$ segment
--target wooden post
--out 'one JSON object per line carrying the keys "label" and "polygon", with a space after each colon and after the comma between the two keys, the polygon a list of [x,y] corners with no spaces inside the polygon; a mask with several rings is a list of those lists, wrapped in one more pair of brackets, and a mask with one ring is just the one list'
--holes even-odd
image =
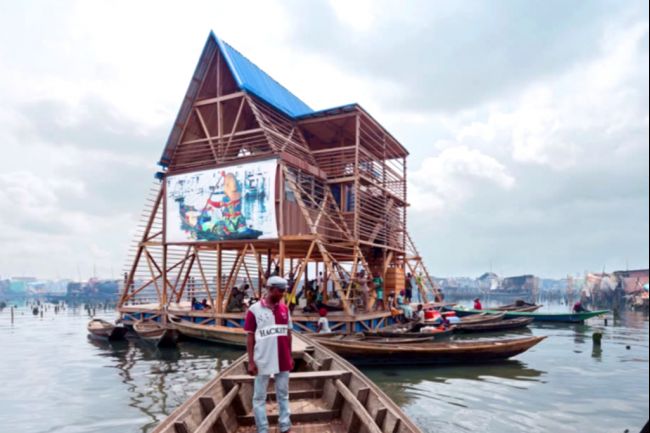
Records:
{"label": "wooden post", "polygon": [[302,276],[303,272],[304,272],[306,276],[306,269],[313,250],[316,244],[316,241],[313,241],[310,246],[303,262],[299,269],[295,279],[294,280],[294,286],[290,288],[292,295],[295,295],[298,284],[297,284]]}
{"label": "wooden post", "polygon": [[212,306],[218,313],[223,313],[223,304],[222,269],[222,248],[221,243],[217,243],[217,282],[216,286],[217,294],[217,304]]}
{"label": "wooden post", "polygon": [[358,114],[355,117],[355,152],[354,175],[354,212],[353,235],[355,240],[359,240],[359,184],[359,165],[360,143],[360,118]]}
{"label": "wooden post", "polygon": [[146,227],[144,231],[139,245],[130,271],[128,275],[128,279],[118,304],[118,308],[122,306],[128,297],[128,288],[133,284],[136,271],[144,249],[144,245],[143,244],[148,237],[155,219],[156,214],[162,201],[163,193],[163,188],[161,187],[155,201],[148,219]]}
{"label": "wooden post", "polygon": [[281,238],[279,242],[279,276],[284,277],[284,271],[285,251],[285,241]]}

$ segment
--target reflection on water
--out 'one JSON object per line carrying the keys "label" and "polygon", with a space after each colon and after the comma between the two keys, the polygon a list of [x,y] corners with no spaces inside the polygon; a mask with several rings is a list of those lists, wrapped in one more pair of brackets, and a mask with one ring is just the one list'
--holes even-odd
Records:
{"label": "reflection on water", "polygon": [[[608,432],[639,431],[648,418],[648,318],[641,313],[628,312],[610,320],[594,319],[581,325],[535,324],[523,330],[477,335],[480,339],[544,335],[549,337],[527,352],[509,361],[477,365],[405,368],[389,367],[363,368],[364,372],[400,405],[426,433],[441,432]],[[14,325],[10,324],[8,313],[0,313],[0,385],[0,431],[38,433],[60,432],[73,433],[145,433],[244,352],[219,346],[186,341],[174,349],[159,349],[138,340],[110,343],[87,339],[85,327],[89,318],[80,310],[54,315],[50,310],[41,318],[24,309],[18,311]],[[601,347],[592,346],[593,332],[603,332]],[[478,338],[472,334],[455,336],[459,341]],[[111,320],[113,315],[108,313],[103,318]]]}
{"label": "reflection on water", "polygon": [[[505,361],[459,367],[449,366],[423,367],[405,367],[390,370],[379,367],[367,368],[363,369],[364,373],[387,393],[399,406],[406,406],[411,400],[419,398],[431,398],[431,396],[421,392],[421,386],[425,387],[429,383],[434,383],[450,385],[459,380],[472,382],[477,381],[501,381],[515,387],[518,381],[537,381],[545,372],[528,367],[525,363],[515,360]],[[441,396],[436,396],[433,400],[440,400]]]}
{"label": "reflection on water", "polygon": [[[224,369],[243,352],[212,345],[205,345],[194,342],[181,342],[177,348],[158,348],[149,343],[136,339],[125,341],[110,342],[88,338],[88,342],[98,350],[97,356],[112,358],[114,367],[119,370],[118,374],[128,393],[129,405],[144,414],[147,422],[142,425],[140,431],[145,432],[151,431],[160,421],[188,398],[193,392],[179,394],[180,384],[187,384],[195,391],[220,370]],[[206,371],[202,359],[213,363],[213,367]],[[194,360],[194,362],[185,363],[182,358]],[[145,373],[140,372],[142,366],[145,366]],[[191,384],[199,384],[193,388]]]}

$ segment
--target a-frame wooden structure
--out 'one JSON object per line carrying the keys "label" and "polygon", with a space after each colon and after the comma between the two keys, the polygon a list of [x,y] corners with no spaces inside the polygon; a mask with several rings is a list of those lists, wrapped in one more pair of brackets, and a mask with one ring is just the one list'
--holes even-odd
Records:
{"label": "a-frame wooden structure", "polygon": [[[321,272],[325,281],[341,300],[343,309],[338,318],[330,317],[337,327],[344,327],[350,331],[374,328],[388,323],[391,314],[382,311],[361,313],[355,308],[357,271],[363,268],[368,276],[379,274],[384,278],[387,292],[404,288],[406,272],[413,273],[422,302],[438,300],[439,293],[406,229],[407,190],[406,185],[406,149],[357,104],[315,112],[238,52],[211,33],[207,41],[161,159],[162,177],[254,161],[277,159],[275,194],[278,239],[202,241],[181,243],[168,242],[165,236],[165,182],[153,185],[131,253],[118,308],[126,322],[162,316],[170,312],[202,322],[241,327],[243,315],[226,311],[232,287],[246,282],[260,293],[268,275],[274,271],[295,281],[294,295],[300,283]],[[207,299],[214,308],[208,311],[190,312],[186,300],[194,296]],[[316,318],[307,314],[294,314],[297,326],[311,330]]]}

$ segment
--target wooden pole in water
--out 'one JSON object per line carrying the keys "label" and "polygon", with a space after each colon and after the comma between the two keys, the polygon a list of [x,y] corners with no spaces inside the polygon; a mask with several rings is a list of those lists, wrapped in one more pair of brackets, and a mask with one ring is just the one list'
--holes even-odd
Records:
{"label": "wooden pole in water", "polygon": [[11,306],[11,324],[15,323],[14,322],[14,308],[15,307]]}
{"label": "wooden pole in water", "polygon": [[594,332],[592,335],[592,336],[593,345],[596,347],[600,347],[601,345],[602,336],[602,332]]}

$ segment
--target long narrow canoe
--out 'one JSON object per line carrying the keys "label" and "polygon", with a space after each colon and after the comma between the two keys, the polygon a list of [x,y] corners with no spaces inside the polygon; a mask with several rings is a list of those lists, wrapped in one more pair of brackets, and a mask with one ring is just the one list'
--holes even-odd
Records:
{"label": "long narrow canoe", "polygon": [[380,344],[368,342],[355,342],[333,341],[325,339],[318,341],[323,345],[356,364],[365,365],[428,365],[456,363],[478,363],[506,359],[524,352],[542,341],[545,337],[527,337],[523,338],[471,342],[433,343],[396,345],[390,344]]}
{"label": "long narrow canoe", "polygon": [[176,330],[183,335],[189,338],[196,339],[213,343],[222,344],[239,347],[246,347],[246,332],[241,328],[230,327],[215,325],[206,325],[194,323],[171,316],[170,320]]}
{"label": "long narrow canoe", "polygon": [[390,344],[402,344],[421,343],[432,342],[436,337],[433,335],[429,335],[425,334],[418,334],[416,338],[407,337],[399,338],[392,338],[378,337],[374,335],[354,334],[355,335],[335,334],[310,334],[310,337],[319,341],[324,338],[336,341],[356,341]]}
{"label": "long narrow canoe", "polygon": [[[608,310],[596,310],[598,311],[593,311],[577,313],[550,313],[528,312],[510,311],[505,313],[505,319],[522,318],[520,317],[532,318],[537,322],[551,322],[574,323],[581,323],[590,318],[605,314],[609,312]],[[460,316],[469,315],[483,312],[490,314],[503,314],[503,312],[496,310],[480,310],[453,308],[457,315]]]}
{"label": "long narrow canoe", "polygon": [[465,324],[469,324],[488,323],[497,322],[505,318],[506,313],[501,311],[497,312],[494,312],[491,314],[483,312],[474,314],[464,315],[457,314],[458,317],[461,318],[461,323]]}
{"label": "long narrow canoe", "polygon": [[[293,345],[294,370],[290,374],[290,407],[293,433],[345,433],[349,432],[376,433],[423,433],[395,403],[357,369],[340,357],[309,337],[294,334]],[[247,374],[247,358],[245,354],[208,383],[156,427],[152,433],[205,433],[209,432],[234,433],[255,433],[252,406],[252,398],[254,377]],[[277,431],[278,412],[274,389],[272,384],[269,389],[267,410],[271,433]]]}
{"label": "long narrow canoe", "polygon": [[112,341],[123,340],[125,337],[128,330],[124,327],[115,325],[102,319],[93,319],[88,323],[87,328],[89,335],[93,338]]}
{"label": "long narrow canoe", "polygon": [[478,323],[458,324],[454,325],[454,332],[463,333],[493,332],[516,329],[525,327],[533,322],[534,318],[529,318],[521,317],[523,318],[506,319],[495,322],[485,323]]}
{"label": "long narrow canoe", "polygon": [[520,304],[514,303],[515,304],[510,304],[502,306],[496,307],[493,309],[500,311],[511,311],[530,312],[538,311],[537,310],[543,306],[541,305],[525,303]]}
{"label": "long narrow canoe", "polygon": [[159,347],[171,347],[175,346],[178,339],[178,331],[170,326],[166,326],[161,323],[153,321],[139,321],[133,324],[133,328],[136,334],[143,340]]}
{"label": "long narrow canoe", "polygon": [[438,341],[447,339],[453,335],[453,327],[445,330],[438,330],[434,332],[423,332],[408,330],[396,330],[392,331],[390,330],[364,331],[363,335],[369,338],[394,339],[400,339],[404,338],[413,339],[420,339],[424,341]]}

